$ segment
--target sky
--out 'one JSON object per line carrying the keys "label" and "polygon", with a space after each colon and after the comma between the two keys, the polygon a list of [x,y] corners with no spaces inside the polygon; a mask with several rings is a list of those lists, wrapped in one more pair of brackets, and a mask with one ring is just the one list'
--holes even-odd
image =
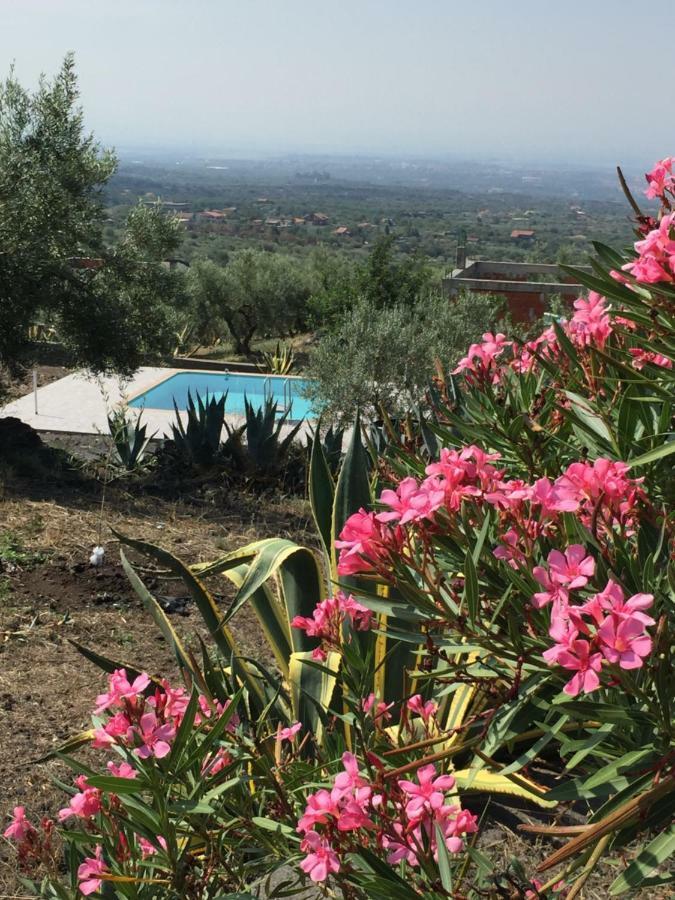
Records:
{"label": "sky", "polygon": [[661,3],[647,11],[634,0],[11,0],[9,0],[0,0],[0,71],[12,65],[23,84],[35,85],[40,73],[54,73],[67,50],[74,50],[87,124],[103,143],[123,149],[140,147],[238,155],[352,153],[564,161],[579,163],[650,162],[675,152],[675,119],[669,111],[675,68],[668,37],[675,33],[675,3]]}

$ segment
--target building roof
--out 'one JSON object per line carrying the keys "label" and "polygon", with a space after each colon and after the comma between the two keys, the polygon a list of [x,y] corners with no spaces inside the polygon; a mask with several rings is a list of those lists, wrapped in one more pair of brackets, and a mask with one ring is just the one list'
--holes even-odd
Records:
{"label": "building roof", "polygon": [[535,234],[534,230],[530,230],[514,229],[511,233],[511,239],[524,238],[532,238]]}
{"label": "building roof", "polygon": [[335,227],[334,234],[339,235],[348,235],[350,232],[348,227],[344,226],[340,226],[336,228]]}

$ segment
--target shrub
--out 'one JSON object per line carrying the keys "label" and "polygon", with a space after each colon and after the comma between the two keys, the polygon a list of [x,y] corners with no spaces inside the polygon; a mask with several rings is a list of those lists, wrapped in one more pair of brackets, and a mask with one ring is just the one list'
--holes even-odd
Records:
{"label": "shrub", "polygon": [[379,308],[372,300],[360,299],[334,329],[323,337],[309,359],[310,392],[317,408],[323,408],[327,417],[339,420],[350,420],[358,407],[370,418],[376,416],[379,406],[384,405],[392,415],[402,415],[422,400],[435,370],[436,358],[456,362],[471,336],[477,337],[493,326],[499,315],[499,304],[490,296],[464,295],[453,302],[439,294],[429,293],[418,297],[415,303]]}

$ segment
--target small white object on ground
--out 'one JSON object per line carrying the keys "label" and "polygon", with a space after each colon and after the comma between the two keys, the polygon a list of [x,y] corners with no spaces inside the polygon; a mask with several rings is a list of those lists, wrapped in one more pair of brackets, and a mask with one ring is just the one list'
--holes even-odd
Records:
{"label": "small white object on ground", "polygon": [[100,546],[95,546],[92,553],[90,557],[90,564],[93,566],[99,567],[103,565],[105,554],[105,549]]}

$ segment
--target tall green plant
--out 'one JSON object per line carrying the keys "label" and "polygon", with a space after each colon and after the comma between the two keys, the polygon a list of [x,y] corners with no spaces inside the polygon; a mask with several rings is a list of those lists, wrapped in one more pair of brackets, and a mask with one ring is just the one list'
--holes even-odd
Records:
{"label": "tall green plant", "polygon": [[223,446],[223,454],[232,460],[238,471],[248,476],[270,478],[277,478],[286,463],[294,441],[305,420],[300,420],[282,438],[282,432],[290,413],[289,409],[278,415],[278,403],[271,398],[267,398],[263,406],[255,408],[245,397],[245,422],[240,426],[234,426],[225,422],[227,438]]}
{"label": "tall green plant", "polygon": [[225,421],[226,392],[218,399],[208,396],[204,399],[198,394],[195,402],[188,390],[187,407],[187,423],[185,424],[174,399],[174,407],[176,415],[176,421],[172,426],[173,445],[181,458],[190,465],[211,466],[216,462],[220,450],[222,433]]}

